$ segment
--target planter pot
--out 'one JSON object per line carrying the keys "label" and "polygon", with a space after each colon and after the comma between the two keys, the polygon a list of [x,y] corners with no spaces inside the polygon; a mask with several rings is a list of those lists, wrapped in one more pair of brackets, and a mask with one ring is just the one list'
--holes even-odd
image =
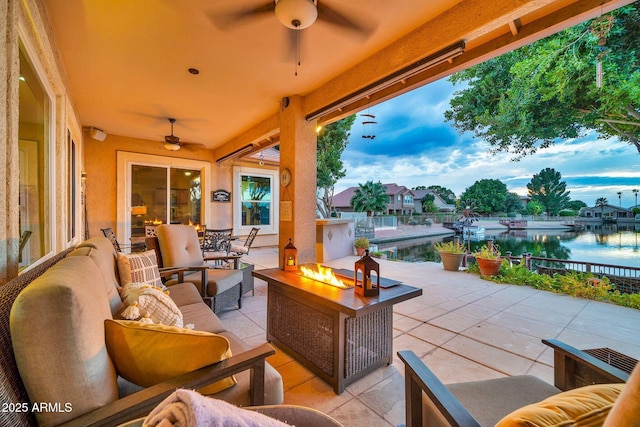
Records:
{"label": "planter pot", "polygon": [[498,275],[502,263],[502,259],[498,259],[496,260],[490,259],[476,258],[480,272],[482,276],[494,276]]}
{"label": "planter pot", "polygon": [[357,256],[363,257],[362,256],[364,255],[366,248],[356,248],[356,250]]}
{"label": "planter pot", "polygon": [[443,264],[444,270],[449,271],[458,271],[465,254],[452,253],[444,252],[439,252],[439,254]]}

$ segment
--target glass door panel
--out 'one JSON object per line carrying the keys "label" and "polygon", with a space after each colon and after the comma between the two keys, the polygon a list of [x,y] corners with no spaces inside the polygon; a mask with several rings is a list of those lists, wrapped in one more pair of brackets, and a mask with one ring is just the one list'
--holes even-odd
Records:
{"label": "glass door panel", "polygon": [[166,223],[168,211],[167,206],[167,184],[168,168],[162,167],[139,165],[132,165],[131,178],[131,231],[130,236],[133,238],[144,238],[145,234],[145,225],[155,225]]}
{"label": "glass door panel", "polygon": [[170,194],[170,223],[175,224],[190,224],[198,227],[202,224],[201,199],[201,171],[193,169],[180,169],[172,168],[170,174],[171,191]]}

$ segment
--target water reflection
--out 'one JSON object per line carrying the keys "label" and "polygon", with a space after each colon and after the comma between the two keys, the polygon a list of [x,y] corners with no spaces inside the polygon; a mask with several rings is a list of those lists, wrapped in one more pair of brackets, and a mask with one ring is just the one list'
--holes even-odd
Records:
{"label": "water reflection", "polygon": [[[487,230],[483,238],[466,243],[473,252],[485,243],[491,238],[499,246],[502,253],[509,251],[514,255],[518,256],[526,252],[530,252],[535,256],[541,257],[585,261],[627,266],[640,267],[639,243],[640,225],[591,224],[587,226],[584,231],[578,232],[555,230],[515,230],[509,231]],[[379,244],[378,250],[386,254],[389,259],[401,260],[411,262],[429,261],[440,262],[439,255],[432,245],[436,242],[453,238],[431,237]]]}

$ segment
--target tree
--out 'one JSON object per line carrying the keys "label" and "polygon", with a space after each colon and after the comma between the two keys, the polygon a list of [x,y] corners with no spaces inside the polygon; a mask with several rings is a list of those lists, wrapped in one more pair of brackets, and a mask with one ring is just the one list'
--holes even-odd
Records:
{"label": "tree", "polygon": [[587,207],[586,203],[580,200],[572,200],[567,203],[566,207],[575,211],[580,211],[581,208]]}
{"label": "tree", "polygon": [[529,201],[526,206],[526,211],[528,214],[535,215],[533,216],[538,215],[544,211],[544,206],[539,203],[540,202],[534,201]]}
{"label": "tree", "polygon": [[[455,93],[445,116],[460,132],[469,131],[488,142],[494,150],[513,153],[516,159],[551,145],[557,140],[582,136],[591,130],[598,130],[604,137],[616,136],[640,149],[640,50],[638,44],[640,21],[636,2],[486,62],[452,75],[450,79],[454,84],[465,83],[468,87]],[[597,84],[597,64],[601,64],[605,76],[600,88]]]}
{"label": "tree", "polygon": [[378,212],[385,212],[387,207],[388,197],[386,194],[386,188],[379,182],[368,181],[364,184],[359,184],[359,188],[356,189],[351,200],[351,205],[356,212],[367,212],[367,216],[372,216],[373,213]]}
{"label": "tree", "polygon": [[456,198],[455,193],[451,190],[445,187],[437,185],[431,185],[426,188],[431,190],[441,198],[445,203],[450,204],[455,204]]}
{"label": "tree", "polygon": [[327,218],[330,216],[333,207],[331,203],[333,198],[335,183],[346,175],[341,158],[343,152],[347,146],[351,128],[356,119],[356,115],[352,115],[343,119],[325,126],[319,134],[317,140],[317,187],[319,195],[316,201],[317,207],[322,217]]}
{"label": "tree", "polygon": [[538,202],[544,206],[546,212],[550,215],[557,215],[559,211],[565,207],[569,200],[569,191],[566,191],[566,182],[561,181],[561,174],[552,168],[545,168],[537,174],[534,174],[532,180],[527,185],[528,193],[532,200]]}
{"label": "tree", "polygon": [[432,213],[438,211],[438,207],[435,203],[435,196],[432,194],[426,194],[423,199],[422,204],[423,211],[426,212]]}
{"label": "tree", "polygon": [[500,212],[504,210],[507,193],[507,186],[499,180],[495,179],[482,179],[474,183],[463,192],[460,197],[461,200],[470,200],[474,202],[476,212],[485,213]]}
{"label": "tree", "polygon": [[523,210],[522,201],[516,193],[510,192],[506,194],[505,205],[505,211],[508,213],[519,213]]}
{"label": "tree", "polygon": [[608,202],[607,198],[603,197],[599,197],[595,202],[595,206],[601,208],[601,217],[605,216],[604,215],[604,209]]}

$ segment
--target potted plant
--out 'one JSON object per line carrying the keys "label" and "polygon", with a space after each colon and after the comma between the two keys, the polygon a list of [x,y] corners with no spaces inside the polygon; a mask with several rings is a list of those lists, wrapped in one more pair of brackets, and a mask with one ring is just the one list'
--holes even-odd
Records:
{"label": "potted plant", "polygon": [[434,245],[435,250],[438,251],[443,264],[444,269],[447,271],[458,271],[458,270],[465,255],[465,249],[464,245],[456,241],[444,241],[440,242],[436,242]]}
{"label": "potted plant", "polygon": [[356,249],[356,252],[358,256],[362,256],[363,255],[365,250],[369,248],[369,240],[365,237],[359,237],[354,240],[354,245]]}
{"label": "potted plant", "polygon": [[481,276],[495,276],[499,274],[499,271],[502,264],[502,257],[498,248],[497,245],[483,245],[478,251],[473,254],[477,261]]}

